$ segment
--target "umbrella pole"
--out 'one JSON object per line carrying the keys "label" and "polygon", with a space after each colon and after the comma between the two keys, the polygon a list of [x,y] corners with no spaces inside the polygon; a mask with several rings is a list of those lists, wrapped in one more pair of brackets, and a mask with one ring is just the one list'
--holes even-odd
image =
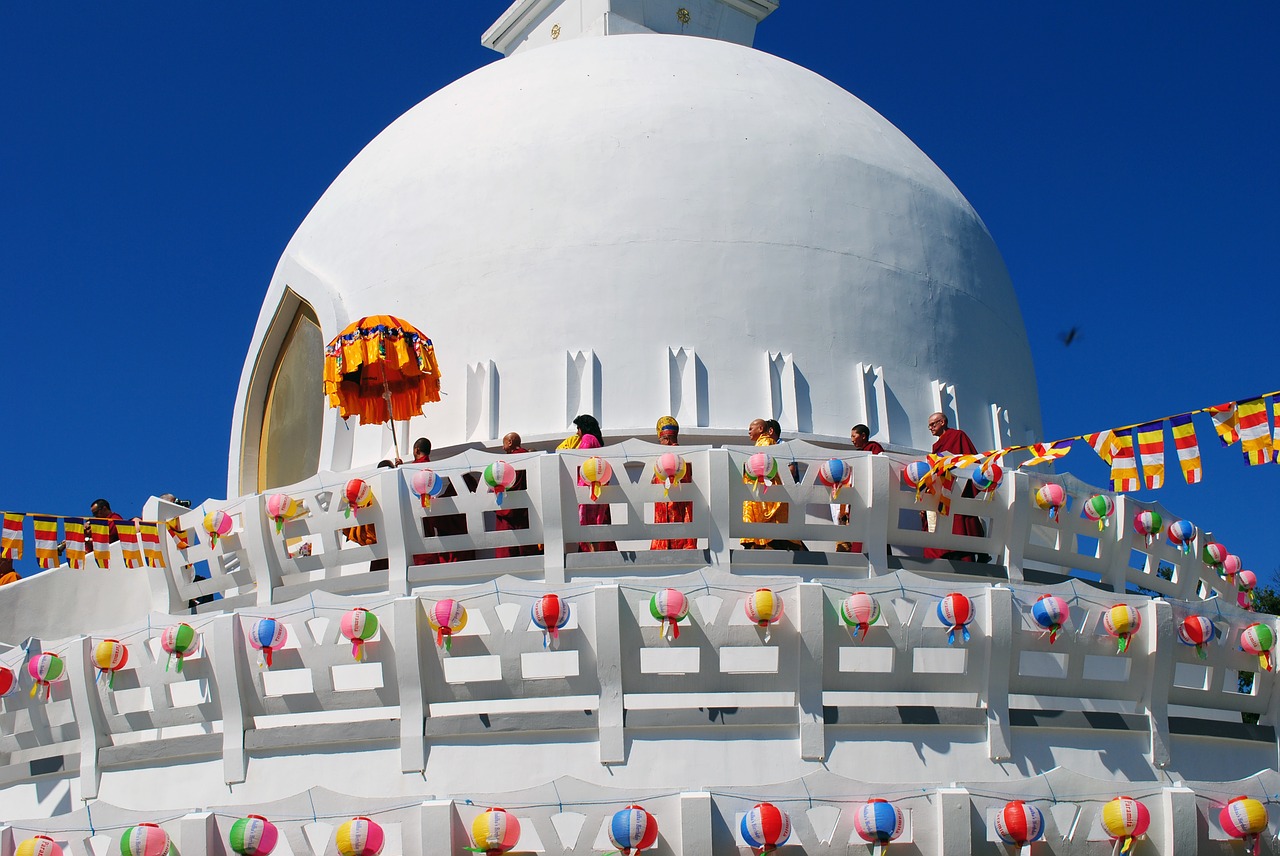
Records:
{"label": "umbrella pole", "polygon": [[391,427],[393,438],[393,447],[395,450],[395,456],[399,457],[400,453],[396,434],[395,423],[392,413],[392,409],[391,396],[388,383],[384,382],[384,401],[386,402],[388,418]]}

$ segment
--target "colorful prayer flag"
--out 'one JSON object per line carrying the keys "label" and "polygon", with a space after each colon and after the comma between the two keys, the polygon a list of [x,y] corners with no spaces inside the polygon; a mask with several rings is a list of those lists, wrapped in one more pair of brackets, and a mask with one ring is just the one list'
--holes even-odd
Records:
{"label": "colorful prayer flag", "polygon": [[1272,405],[1273,409],[1273,440],[1272,444],[1273,452],[1273,459],[1280,464],[1280,395],[1273,399]]}
{"label": "colorful prayer flag", "polygon": [[166,528],[169,535],[173,538],[176,548],[180,550],[185,550],[189,548],[190,544],[190,539],[188,534],[188,530],[184,529],[180,522],[179,518],[175,517],[166,521]]}
{"label": "colorful prayer flag", "polygon": [[1158,489],[1163,486],[1165,469],[1164,464],[1164,445],[1163,420],[1142,425],[1137,428],[1138,450],[1141,460],[1144,481],[1147,489]]}
{"label": "colorful prayer flag", "polygon": [[1190,414],[1183,414],[1169,418],[1179,463],[1185,480],[1189,484],[1198,484],[1203,476],[1201,459],[1194,425]]}
{"label": "colorful prayer flag", "polygon": [[1208,409],[1214,421],[1215,429],[1224,447],[1232,445],[1239,440],[1239,434],[1237,426],[1237,409],[1235,401],[1229,403],[1215,406]]}
{"label": "colorful prayer flag", "polygon": [[1116,435],[1111,429],[1088,435],[1083,438],[1090,445],[1103,461],[1109,465],[1113,464],[1113,458],[1115,453]]}
{"label": "colorful prayer flag", "polygon": [[59,566],[57,538],[58,518],[32,515],[34,535],[34,543],[36,560],[41,568],[48,569]]}
{"label": "colorful prayer flag", "polygon": [[1115,492],[1130,492],[1140,490],[1141,483],[1138,477],[1137,463],[1130,429],[1125,429],[1113,432],[1111,488]]}
{"label": "colorful prayer flag", "polygon": [[137,531],[133,522],[121,520],[117,522],[117,534],[121,543],[122,557],[126,568],[138,568],[142,566],[142,560],[138,545]]}
{"label": "colorful prayer flag", "polygon": [[162,568],[166,567],[160,547],[157,522],[139,522],[139,533],[142,546],[143,557],[146,565],[151,568]]}
{"label": "colorful prayer flag", "polygon": [[1060,441],[1050,444],[1037,443],[1030,447],[1033,457],[1020,466],[1026,467],[1054,461],[1066,455],[1071,449],[1071,441]]}
{"label": "colorful prayer flag", "polygon": [[1237,420],[1243,452],[1248,463],[1252,465],[1270,463],[1272,456],[1272,439],[1268,423],[1265,402],[1262,398],[1239,402],[1237,413]]}
{"label": "colorful prayer flag", "polygon": [[0,538],[0,557],[11,559],[17,561],[23,558],[23,522],[25,517],[24,513],[15,513],[5,512],[3,518],[3,529]]}
{"label": "colorful prayer flag", "polygon": [[93,557],[98,567],[104,569],[108,567],[110,559],[109,545],[110,541],[110,520],[101,518],[91,518],[89,524]]}
{"label": "colorful prayer flag", "polygon": [[83,518],[64,518],[63,522],[66,545],[66,556],[69,567],[80,570],[84,565],[86,553],[85,544],[85,522]]}

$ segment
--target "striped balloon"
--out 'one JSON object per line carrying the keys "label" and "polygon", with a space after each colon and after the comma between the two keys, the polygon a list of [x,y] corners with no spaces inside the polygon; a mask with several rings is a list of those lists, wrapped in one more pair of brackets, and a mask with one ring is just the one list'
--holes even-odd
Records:
{"label": "striped balloon", "polygon": [[236,820],[232,826],[228,839],[230,846],[234,852],[243,856],[270,856],[278,841],[278,828],[262,816],[251,814],[246,817]]}
{"label": "striped balloon", "polygon": [[1086,518],[1097,523],[1100,531],[1109,526],[1110,518],[1114,512],[1114,500],[1110,495],[1098,494],[1089,498],[1084,505],[1083,513]]}
{"label": "striped balloon", "polygon": [[1268,814],[1265,806],[1258,800],[1244,796],[1237,796],[1228,801],[1227,805],[1220,811],[1219,818],[1223,830],[1231,837],[1244,840],[1247,848],[1251,842],[1255,856],[1260,852],[1260,836],[1268,827]]}
{"label": "striped balloon", "polygon": [[904,826],[904,816],[902,811],[895,805],[883,799],[873,798],[855,810],[854,823],[857,834],[865,841],[879,846],[881,854],[886,845],[900,836]]}
{"label": "striped balloon", "polygon": [[198,633],[191,625],[184,623],[179,623],[165,628],[160,637],[160,646],[169,656],[166,662],[166,672],[173,657],[177,657],[177,672],[181,673],[183,669],[184,658],[195,653],[201,641]]}
{"label": "striped balloon", "polygon": [[689,612],[689,603],[684,594],[675,588],[666,588],[654,593],[650,601],[650,612],[653,618],[660,622],[662,636],[670,641],[679,639],[679,622],[685,619]]}
{"label": "striped balloon", "polygon": [[770,626],[780,621],[782,617],[784,606],[782,597],[769,588],[760,588],[746,598],[744,606],[747,617],[758,627],[765,629],[765,642],[770,641]]}
{"label": "striped balloon", "polygon": [[996,464],[990,463],[985,470],[981,467],[975,467],[970,477],[970,481],[977,492],[990,499],[1003,480],[1003,469]]}
{"label": "striped balloon", "polygon": [[778,471],[776,460],[770,455],[762,451],[749,456],[744,468],[744,476],[753,484],[753,489],[761,489],[766,494],[771,480],[777,477]]}
{"label": "striped balloon", "polygon": [[1035,505],[1042,510],[1048,510],[1048,518],[1056,520],[1059,510],[1066,504],[1066,491],[1061,485],[1054,483],[1049,483],[1038,488],[1034,496]]}
{"label": "striped balloon", "polygon": [[927,477],[931,469],[929,461],[919,460],[910,462],[905,468],[903,472],[903,480],[910,487],[920,490],[923,482]]}
{"label": "striped balloon", "polygon": [[1019,854],[1023,848],[1042,838],[1044,831],[1044,820],[1042,812],[1037,808],[1017,799],[1007,803],[995,817],[995,831],[1005,843],[1019,847]]}
{"label": "striped balloon", "polygon": [[740,825],[740,830],[743,840],[751,848],[759,853],[771,852],[786,842],[791,832],[791,823],[788,813],[768,802],[757,804],[743,816]]}
{"label": "striped balloon", "polygon": [[611,465],[602,458],[594,456],[584,461],[581,467],[582,478],[590,485],[590,497],[593,503],[599,499],[603,486],[609,483],[613,475]]}
{"label": "striped balloon", "polygon": [[532,622],[543,632],[543,648],[552,647],[558,648],[559,643],[558,632],[568,624],[570,617],[570,605],[556,594],[547,594],[533,602],[530,609]]}
{"label": "striped balloon", "polygon": [[1229,554],[1226,547],[1217,542],[1209,542],[1204,545],[1202,549],[1202,562],[1211,568],[1219,569]]}
{"label": "striped balloon", "polygon": [[411,479],[411,489],[420,499],[422,508],[430,509],[432,499],[441,495],[447,487],[447,482],[431,469],[424,469],[416,472]]}
{"label": "striped balloon", "polygon": [[203,519],[202,526],[208,537],[210,546],[215,548],[219,537],[224,537],[232,531],[234,521],[230,514],[218,510],[207,513]]}
{"label": "striped balloon", "polygon": [[861,635],[864,641],[869,627],[876,624],[881,614],[880,606],[874,597],[864,592],[856,592],[845,599],[842,603],[840,609],[840,614],[845,625],[853,628],[852,635],[855,639]]}
{"label": "striped balloon", "polygon": [[44,690],[46,701],[51,697],[51,685],[62,678],[65,670],[65,662],[59,655],[49,652],[43,652],[28,661],[27,669],[34,682],[30,695],[34,698],[40,690]]}
{"label": "striped balloon", "polygon": [[347,481],[344,490],[344,495],[346,502],[345,516],[349,517],[353,512],[370,506],[373,502],[373,496],[371,487],[366,481],[357,478]]}
{"label": "striped balloon", "polygon": [[1111,838],[1121,844],[1119,853],[1130,853],[1135,839],[1145,834],[1150,824],[1150,815],[1148,809],[1140,802],[1128,796],[1120,796],[1111,800],[1103,806],[1101,817],[1103,828]]}
{"label": "striped balloon", "polygon": [[274,522],[277,534],[281,534],[284,523],[298,514],[301,506],[299,501],[285,494],[278,493],[267,496],[266,505],[266,516]]}
{"label": "striped balloon", "polygon": [[1048,632],[1050,643],[1053,644],[1070,617],[1069,606],[1066,600],[1059,596],[1047,594],[1041,596],[1032,604],[1032,617],[1040,627]]}
{"label": "striped balloon", "polygon": [[512,487],[516,482],[518,474],[514,467],[502,460],[498,460],[489,464],[484,471],[483,479],[490,491],[495,494],[495,501],[498,506],[503,505],[504,492]]}
{"label": "striped balloon", "polygon": [[608,828],[609,839],[623,856],[630,856],[632,851],[639,852],[654,845],[658,835],[658,825],[654,817],[639,805],[630,805],[613,815]]}
{"label": "striped balloon", "polygon": [[842,488],[851,485],[852,471],[849,463],[837,458],[832,458],[823,463],[819,469],[818,478],[823,485],[831,490],[832,501],[837,500],[839,492]]}
{"label": "striped balloon", "polygon": [[437,648],[442,646],[447,650],[451,650],[452,635],[459,632],[466,627],[467,619],[467,610],[461,603],[453,599],[443,599],[432,605],[428,611],[428,619],[431,629],[435,632]]}
{"label": "striped balloon", "polygon": [[654,465],[654,476],[657,482],[664,484],[664,497],[668,497],[671,487],[683,480],[688,471],[688,466],[685,460],[679,455],[673,452],[667,452],[658,457]]}
{"label": "striped balloon", "polygon": [[121,856],[165,856],[170,851],[170,839],[166,832],[157,825],[152,823],[141,823],[127,829],[121,838],[120,845]]}
{"label": "striped balloon", "polygon": [[1240,642],[1241,650],[1259,657],[1260,665],[1264,671],[1273,671],[1274,666],[1271,651],[1275,644],[1276,638],[1273,628],[1268,624],[1257,622],[1247,626],[1241,633]]}
{"label": "striped balloon", "polygon": [[1179,548],[1184,555],[1188,554],[1192,548],[1192,544],[1197,534],[1197,530],[1194,524],[1187,520],[1180,520],[1170,524],[1168,531],[1168,537],[1171,544]]}
{"label": "striped balloon", "polygon": [[367,817],[359,816],[342,824],[336,832],[335,841],[340,856],[378,856],[384,847],[385,837],[382,828]]}
{"label": "striped balloon", "polygon": [[1235,580],[1238,591],[1238,604],[1241,608],[1252,611],[1256,605],[1256,598],[1255,589],[1257,585],[1257,577],[1253,571],[1246,569],[1236,573]]}
{"label": "striped balloon", "polygon": [[272,665],[272,659],[273,651],[283,646],[287,640],[288,633],[286,624],[274,618],[263,618],[255,622],[249,635],[249,642],[253,648],[262,651],[265,664],[268,668]]}
{"label": "striped balloon", "polygon": [[1213,621],[1204,616],[1190,615],[1185,618],[1179,626],[1178,631],[1179,640],[1186,645],[1195,647],[1199,659],[1206,659],[1204,646],[1213,641],[1218,635],[1218,630]]}
{"label": "striped balloon", "polygon": [[95,646],[92,655],[92,659],[97,669],[99,680],[105,673],[108,677],[108,689],[114,689],[114,673],[126,666],[128,659],[128,649],[123,643],[115,639],[104,639]]}
{"label": "striped balloon", "polygon": [[15,673],[10,669],[0,665],[0,697],[6,696],[15,690],[18,682]]}
{"label": "striped balloon", "polygon": [[1132,521],[1135,532],[1145,538],[1146,545],[1150,546],[1158,536],[1163,527],[1163,521],[1161,516],[1158,512],[1151,510],[1144,510],[1137,513]]}
{"label": "striped balloon", "polygon": [[37,835],[32,838],[22,841],[15,850],[15,856],[62,856],[63,851],[57,843],[47,836]]}
{"label": "striped balloon", "polygon": [[1103,625],[1107,632],[1118,640],[1117,654],[1125,652],[1131,639],[1139,631],[1141,624],[1141,615],[1137,609],[1127,604],[1116,604],[1103,613]]}
{"label": "striped balloon", "polygon": [[379,624],[376,616],[366,608],[356,607],[344,613],[340,623],[340,633],[352,643],[352,656],[358,662],[362,661],[364,644],[377,634]]}
{"label": "striped balloon", "polygon": [[491,808],[477,816],[470,827],[476,850],[490,856],[499,856],[515,847],[520,837],[520,824],[517,818],[509,812],[501,808]]}
{"label": "striped balloon", "polygon": [[939,602],[937,608],[937,615],[942,624],[948,628],[947,640],[949,644],[954,644],[956,631],[960,631],[964,642],[969,641],[971,637],[967,625],[973,620],[974,614],[972,602],[965,595],[958,593],[951,593],[944,596]]}
{"label": "striped balloon", "polygon": [[1241,571],[1243,567],[1242,560],[1240,556],[1233,554],[1228,554],[1223,560],[1219,572],[1222,577],[1229,582],[1233,582],[1235,575]]}

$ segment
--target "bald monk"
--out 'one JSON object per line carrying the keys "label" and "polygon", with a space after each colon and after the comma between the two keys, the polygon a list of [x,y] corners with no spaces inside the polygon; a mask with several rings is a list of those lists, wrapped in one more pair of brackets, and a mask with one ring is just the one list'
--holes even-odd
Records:
{"label": "bald monk", "polygon": [[[509,531],[529,529],[529,512],[527,508],[518,508],[500,507],[495,514],[495,531]],[[499,547],[494,550],[497,558],[538,555],[540,551],[536,545],[523,545],[512,547]],[[503,454],[515,454],[529,452],[522,445],[522,439],[518,433],[510,432],[503,437]],[[524,471],[519,471],[517,478],[509,490],[514,491],[527,491],[527,479]]]}
{"label": "bald monk", "polygon": [[[928,427],[930,432],[936,439],[932,447],[932,453],[940,455],[956,455],[977,454],[977,449],[963,430],[949,428],[947,416],[940,412],[935,412],[929,416]],[[952,534],[979,537],[986,536],[981,522],[977,517],[963,515],[951,515],[953,519]],[[922,552],[925,558],[945,558],[963,561],[976,561],[978,557],[973,553],[927,548]],[[968,484],[962,496],[969,498],[975,495],[972,486]]]}

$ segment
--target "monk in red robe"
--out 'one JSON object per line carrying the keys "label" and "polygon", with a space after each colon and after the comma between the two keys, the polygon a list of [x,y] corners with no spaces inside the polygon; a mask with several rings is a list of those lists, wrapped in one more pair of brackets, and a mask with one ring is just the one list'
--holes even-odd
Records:
{"label": "monk in red robe", "polygon": [[[964,431],[949,428],[947,418],[942,412],[935,412],[929,417],[928,426],[931,434],[937,438],[932,447],[933,454],[954,455],[977,454],[977,449]],[[981,522],[977,517],[953,514],[952,534],[959,535],[985,537],[985,533]],[[945,558],[963,561],[976,561],[978,557],[973,553],[933,548],[927,548],[923,550],[924,559]],[[972,485],[967,485],[963,497],[974,497]]]}
{"label": "monk in red robe", "polygon": [[[884,450],[882,445],[870,439],[870,428],[864,424],[857,424],[851,428],[850,440],[855,450],[866,452],[870,454],[882,454]],[[836,548],[837,552],[848,552],[861,553],[863,549],[862,542],[838,542]],[[840,505],[836,521],[843,526],[850,522],[850,507],[846,505]]]}

